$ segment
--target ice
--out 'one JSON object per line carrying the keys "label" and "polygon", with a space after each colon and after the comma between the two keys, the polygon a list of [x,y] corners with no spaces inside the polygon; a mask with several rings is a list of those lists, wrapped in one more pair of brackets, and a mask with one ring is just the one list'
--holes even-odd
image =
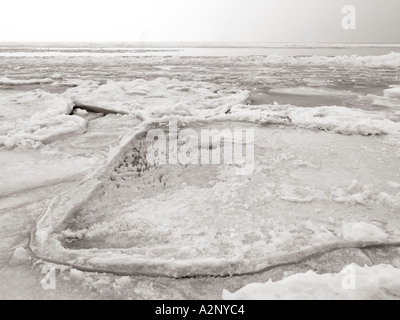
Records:
{"label": "ice", "polygon": [[0,174],[2,178],[0,182],[0,197],[41,187],[55,185],[62,182],[77,180],[81,178],[85,173],[96,165],[96,159],[89,159],[85,157],[66,158],[59,155],[52,156],[37,152],[15,152],[0,151]]}
{"label": "ice", "polygon": [[116,285],[120,286],[121,287],[127,286],[131,284],[132,283],[132,279],[129,277],[120,277],[115,280]]}
{"label": "ice", "polygon": [[336,90],[332,89],[324,88],[300,87],[295,87],[293,88],[276,88],[269,90],[270,93],[274,93],[291,95],[308,96],[317,96],[330,97],[330,96],[337,97],[351,98],[359,96],[357,94],[349,91]]}
{"label": "ice", "polygon": [[46,84],[53,83],[53,79],[49,78],[39,79],[10,79],[6,77],[1,77],[0,80],[0,85],[15,85],[34,84]]}
{"label": "ice", "polygon": [[[169,166],[152,168],[142,164],[145,148],[138,140],[113,169],[102,178],[102,183],[84,185],[66,197],[76,199],[76,203],[56,203],[38,225],[38,248],[41,253],[54,259],[96,270],[115,270],[130,274],[163,275],[173,276],[237,274],[256,271],[272,265],[299,259],[310,254],[343,247],[395,241],[399,222],[396,213],[397,203],[386,200],[396,199],[398,190],[391,188],[388,182],[399,176],[397,145],[392,145],[378,137],[351,136],[289,127],[278,128],[240,123],[241,127],[253,128],[256,132],[256,170],[251,176],[237,177],[229,166]],[[377,223],[386,237],[378,237],[376,230],[365,227],[360,230],[358,237],[348,241],[343,237],[342,223],[362,222],[372,225]],[[223,128],[235,126],[232,122],[208,123],[213,128]],[[389,219],[392,224],[386,225],[375,220]],[[65,226],[64,230],[52,235],[59,225]],[[191,124],[198,130],[204,127]],[[382,192],[387,194],[387,199],[381,197]],[[78,215],[71,214],[79,209]]]}
{"label": "ice", "polygon": [[389,181],[388,184],[390,186],[393,188],[400,188],[400,184],[399,182]]}
{"label": "ice", "polygon": [[51,94],[39,89],[34,91],[22,92],[1,92],[0,97],[0,119],[2,124],[5,121],[15,121],[21,119],[28,119],[36,114],[47,113],[53,113],[54,115],[58,113],[70,113],[72,110],[72,101],[55,94]]}
{"label": "ice", "polygon": [[74,116],[58,115],[53,117],[51,116],[47,116],[37,115],[26,121],[21,120],[16,125],[14,129],[10,130],[6,136],[0,136],[0,145],[2,144],[9,148],[16,146],[24,146],[28,147],[31,145],[36,146],[40,146],[40,143],[47,143],[55,140],[62,136],[78,132],[84,132],[86,129],[86,121],[79,117]]}
{"label": "ice", "polygon": [[343,236],[346,241],[363,241],[384,240],[390,236],[381,230],[381,229],[374,225],[362,222],[357,223],[347,223],[343,225],[342,230]]}
{"label": "ice", "polygon": [[[226,118],[239,121],[251,121],[257,123],[271,123],[287,125],[293,125],[306,128],[330,131],[347,135],[373,135],[400,134],[399,116],[385,113],[353,109],[337,106],[325,107],[305,108],[290,106],[262,105],[249,107],[241,105],[237,105],[231,108],[231,114]],[[226,116],[217,116],[212,119],[222,119]]]}
{"label": "ice", "polygon": [[384,107],[395,108],[400,107],[400,99],[391,97],[386,95],[386,96],[367,95],[367,96],[362,98],[362,100],[368,100],[372,101],[372,105],[377,106]]}
{"label": "ice", "polygon": [[30,255],[24,248],[20,247],[16,249],[9,263],[10,266],[16,266],[21,265],[27,263],[32,259]]}
{"label": "ice", "polygon": [[[32,57],[4,58],[0,63],[7,76],[0,90],[0,193],[1,223],[6,229],[1,235],[1,255],[10,259],[16,247],[29,247],[41,258],[54,260],[77,269],[126,274],[179,277],[209,275],[229,275],[256,272],[284,263],[294,263],[337,249],[396,243],[400,235],[398,211],[400,207],[399,145],[400,129],[399,97],[397,93],[400,54],[395,53],[384,56],[312,57],[175,57],[49,57],[45,59]],[[161,127],[175,119],[182,127],[199,130],[203,127],[230,128],[242,126],[256,131],[256,170],[250,177],[236,177],[234,166],[169,166],[152,168],[142,173],[134,163],[133,149],[141,150],[139,142],[148,128]],[[84,272],[87,286],[104,293],[104,289],[130,287],[129,278],[113,281]],[[249,93],[260,92],[265,101],[271,88],[283,88],[277,95],[292,95],[290,102],[263,102],[253,106]],[[100,114],[74,108],[74,103],[86,104],[119,114]],[[35,75],[35,79],[27,79],[27,73]],[[303,96],[304,107],[297,105]],[[33,229],[32,243],[27,241]],[[76,283],[83,280],[79,274]]]}
{"label": "ice", "polygon": [[400,98],[400,87],[394,87],[390,89],[386,89],[384,92],[385,96],[391,98]]}
{"label": "ice", "polygon": [[270,64],[286,64],[286,66],[291,65],[304,65],[311,66],[322,65],[326,65],[330,67],[342,66],[344,65],[354,67],[361,67],[365,66],[372,67],[388,67],[395,68],[400,66],[400,53],[393,52],[387,55],[375,56],[359,56],[355,55],[349,56],[336,56],[332,57],[322,56],[293,57],[287,57],[277,54],[262,58]]}
{"label": "ice", "polygon": [[[346,55],[330,57],[326,56],[296,56],[273,54],[262,56],[249,57],[257,62],[262,62],[271,65],[284,65],[288,66],[299,65],[311,66],[322,65],[333,67],[341,66],[362,67],[366,66],[378,68],[379,67],[386,67],[395,68],[400,66],[400,53],[394,52],[388,54],[369,56]],[[61,52],[1,52],[0,56],[10,58],[17,58],[25,60],[41,58],[45,57],[49,60],[65,61],[67,59],[79,59],[81,63],[85,61],[94,59],[105,60],[120,59],[125,62],[126,57],[138,58],[149,55],[145,52]],[[156,62],[166,58],[165,56],[172,56],[171,59],[180,59],[179,53],[184,56],[192,58],[198,58],[205,51],[193,50],[190,53],[188,49],[180,52],[168,50],[160,53],[154,52],[150,58],[156,66]],[[233,50],[225,50],[222,55],[220,50],[211,50],[211,53],[218,55],[226,59],[240,62],[249,59],[247,55],[229,56]],[[206,61],[210,58],[203,55],[201,59]],[[254,51],[249,50],[254,54]]]}
{"label": "ice", "polygon": [[371,267],[361,267],[355,264],[352,264],[343,269],[342,273],[328,274],[318,274],[312,271],[305,273],[293,275],[277,282],[270,281],[263,284],[250,284],[234,293],[224,290],[222,296],[223,300],[365,300],[388,299],[398,299],[400,291],[400,270],[390,265],[379,265]]}
{"label": "ice", "polygon": [[[90,123],[85,134],[76,132],[66,136],[60,136],[58,140],[52,141],[45,145],[39,145],[37,150],[19,145],[11,150],[0,146],[0,173],[2,177],[0,181],[0,224],[5,227],[0,234],[0,252],[11,252],[17,247],[28,246],[29,235],[39,216],[43,214],[55,198],[67,190],[76,188],[82,179],[93,174],[107,159],[111,149],[118,145],[121,139],[132,126],[138,125],[140,121],[133,116],[124,116],[112,115],[104,116],[86,115],[87,119]],[[18,97],[28,97],[26,104],[22,102],[27,118],[35,111],[35,94],[13,94],[9,96]],[[40,103],[36,108],[40,110]],[[42,109],[46,110],[47,105]]]}
{"label": "ice", "polygon": [[105,108],[116,111],[129,112],[133,113],[140,111],[145,114],[147,114],[146,118],[159,118],[165,115],[198,116],[213,115],[220,112],[225,112],[230,109],[233,105],[242,104],[247,100],[249,95],[247,91],[241,90],[232,94],[222,91],[218,91],[215,85],[196,82],[184,82],[174,79],[158,78],[154,80],[148,81],[142,79],[126,82],[109,81],[105,84],[99,86],[97,83],[89,82],[67,91],[64,95],[74,101],[90,105]]}
{"label": "ice", "polygon": [[[128,82],[120,82],[110,81],[106,84],[100,85],[90,82],[67,91],[65,96],[72,100],[82,103],[121,112],[128,112],[139,114],[146,119],[176,116],[191,118],[218,117],[220,114],[222,119],[227,111],[231,113],[230,119],[245,120],[251,120],[256,122],[271,121],[285,123],[285,119],[298,126],[333,131],[346,134],[378,135],[399,132],[399,115],[354,109],[337,106],[310,108],[303,108],[292,106],[273,106],[269,105],[249,106],[245,104],[250,95],[248,91],[239,91],[233,94],[220,90],[216,93],[215,86],[208,87],[195,82],[190,83],[181,81],[159,78],[151,81],[139,80]],[[318,88],[286,88],[277,90],[282,93],[313,95],[353,97],[358,95],[350,92]],[[396,106],[397,99],[378,97],[370,102],[376,105]]]}
{"label": "ice", "polygon": [[78,132],[83,133],[86,129],[87,121],[81,117],[70,114],[73,108],[72,101],[57,95],[38,90],[36,91],[23,94],[7,95],[0,101],[1,109],[4,119],[0,118],[0,144],[10,148],[17,146],[21,146],[28,147],[32,146],[37,147],[44,143],[48,143],[57,139],[62,136]]}
{"label": "ice", "polygon": [[85,275],[84,272],[74,269],[71,269],[70,272],[70,276],[69,274],[70,279],[74,280],[75,281],[83,281],[85,279]]}

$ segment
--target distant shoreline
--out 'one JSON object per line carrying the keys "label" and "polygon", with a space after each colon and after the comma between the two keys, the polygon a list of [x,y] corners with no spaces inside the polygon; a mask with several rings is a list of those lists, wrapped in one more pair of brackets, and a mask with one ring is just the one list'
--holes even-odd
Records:
{"label": "distant shoreline", "polygon": [[367,43],[354,44],[350,43],[266,43],[244,42],[0,42],[0,47],[7,48],[267,48],[265,49],[272,48],[302,48],[306,49],[313,48],[387,48],[400,48],[400,43],[390,43],[381,44]]}

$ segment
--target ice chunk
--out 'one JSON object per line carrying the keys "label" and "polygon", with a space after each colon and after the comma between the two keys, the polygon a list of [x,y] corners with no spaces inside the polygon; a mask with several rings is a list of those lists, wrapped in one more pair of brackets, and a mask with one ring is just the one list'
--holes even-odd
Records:
{"label": "ice chunk", "polygon": [[327,131],[331,131],[347,135],[375,135],[400,134],[400,124],[396,118],[391,119],[390,115],[378,112],[374,112],[337,106],[306,108],[287,105],[282,106],[268,105],[252,106],[251,108],[243,105],[236,105],[230,110],[232,114],[214,117],[213,119],[225,119],[241,121],[249,121],[264,124],[282,124],[286,125],[291,124],[300,127]]}
{"label": "ice chunk", "polygon": [[[88,198],[83,194],[88,188],[75,189],[68,197],[71,206],[78,214],[66,225],[63,219],[70,210],[61,200],[38,223],[38,231],[61,233],[62,237],[46,238],[39,235],[42,255],[64,262],[67,251],[70,262],[82,258],[83,264],[78,264],[96,270],[118,270],[122,272],[180,276],[212,274],[235,274],[260,270],[272,264],[277,264],[312,253],[348,246],[342,236],[342,222],[361,221],[372,223],[379,217],[387,217],[392,223],[383,230],[391,235],[398,227],[398,216],[392,213],[391,204],[381,203],[377,196],[383,190],[393,193],[386,182],[399,174],[398,158],[392,156],[399,148],[385,143],[382,137],[375,138],[343,135],[293,128],[279,128],[272,126],[257,126],[241,123],[240,128],[251,128],[255,130],[255,150],[263,150],[255,156],[255,171],[250,177],[237,177],[232,166],[184,166],[170,165],[151,167],[146,166],[147,146],[138,140],[122,154],[107,178],[101,181],[102,187]],[[192,128],[197,133],[211,125],[216,129],[230,128],[232,123],[213,123]],[[375,232],[355,241],[380,240]],[[331,194],[332,189],[342,190],[333,198]],[[333,201],[336,197],[345,199],[342,201]],[[52,245],[53,238],[60,242]]]}
{"label": "ice chunk", "polygon": [[400,98],[400,87],[393,87],[393,88],[385,90],[384,89],[384,94],[386,97],[393,98]]}
{"label": "ice chunk", "polygon": [[363,222],[359,222],[357,223],[347,223],[342,226],[342,230],[343,236],[345,240],[350,242],[365,241],[374,241],[385,240],[390,236],[374,225]]}
{"label": "ice chunk", "polygon": [[58,156],[51,156],[36,152],[12,152],[0,151],[0,157],[1,161],[0,174],[1,178],[0,185],[0,197],[44,186],[49,186],[68,181],[72,181],[80,179],[92,168],[97,164],[96,160],[83,157],[65,158]]}
{"label": "ice chunk", "polygon": [[400,270],[390,265],[381,265],[370,267],[363,267],[353,264],[343,269],[341,273],[319,275],[312,271],[301,274],[296,274],[277,282],[270,281],[263,284],[249,284],[235,293],[231,293],[226,290],[223,291],[222,298],[225,300],[330,300],[342,299],[351,300],[358,299],[362,300],[369,299],[383,299],[392,298],[396,299],[400,293]]}
{"label": "ice chunk", "polygon": [[347,97],[345,98],[357,97],[357,94],[349,91],[336,90],[332,89],[325,88],[303,87],[296,87],[292,88],[276,88],[269,91],[270,93],[279,94],[293,95],[306,96],[315,96],[332,97],[330,96],[339,97]]}
{"label": "ice chunk", "polygon": [[83,272],[75,269],[71,269],[70,272],[70,278],[75,281],[83,281],[85,277],[85,276],[84,272]]}
{"label": "ice chunk", "polygon": [[127,276],[125,277],[116,278],[115,283],[119,286],[121,287],[130,285],[132,281],[130,277]]}
{"label": "ice chunk", "polygon": [[4,120],[0,122],[0,144],[4,145],[9,148],[19,145],[25,146],[30,144],[39,143],[48,143],[64,135],[76,132],[84,132],[86,129],[87,121],[81,117],[73,115],[69,115],[73,109],[73,105],[72,101],[55,94],[51,94],[39,90],[28,93],[1,97],[0,103],[3,107],[0,116],[4,116]]}
{"label": "ice chunk", "polygon": [[388,181],[388,185],[393,188],[400,188],[400,183],[392,181]]}

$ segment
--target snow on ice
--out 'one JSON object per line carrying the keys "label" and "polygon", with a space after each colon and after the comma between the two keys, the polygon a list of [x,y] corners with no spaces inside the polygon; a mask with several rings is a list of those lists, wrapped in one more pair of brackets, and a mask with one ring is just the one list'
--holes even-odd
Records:
{"label": "snow on ice", "polygon": [[388,89],[384,91],[385,96],[391,98],[400,98],[400,87],[394,87],[389,89]]}
{"label": "snow on ice", "polygon": [[317,274],[312,271],[306,273],[294,275],[277,282],[270,281],[263,284],[250,284],[234,293],[223,290],[222,298],[226,300],[359,300],[392,299],[399,296],[400,292],[400,269],[387,265],[379,265],[371,267],[362,267],[355,264],[345,267],[341,273],[333,274]]}

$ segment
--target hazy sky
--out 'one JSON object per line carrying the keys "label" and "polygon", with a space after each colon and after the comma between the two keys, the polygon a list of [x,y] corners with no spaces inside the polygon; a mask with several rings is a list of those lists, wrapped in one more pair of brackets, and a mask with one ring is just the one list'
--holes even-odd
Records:
{"label": "hazy sky", "polygon": [[[400,43],[400,0],[141,0],[0,0],[0,41],[215,41],[238,42],[301,42]],[[343,15],[341,11],[345,4],[353,5],[357,10],[357,30],[344,30],[341,25]]]}

